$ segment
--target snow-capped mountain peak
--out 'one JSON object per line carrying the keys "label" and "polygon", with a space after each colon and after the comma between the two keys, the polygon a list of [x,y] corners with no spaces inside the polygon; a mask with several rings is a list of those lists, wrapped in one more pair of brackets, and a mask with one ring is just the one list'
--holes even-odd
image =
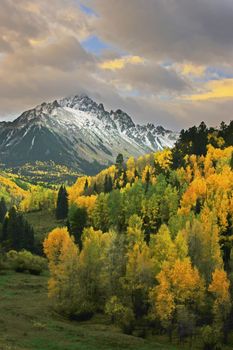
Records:
{"label": "snow-capped mountain peak", "polygon": [[151,123],[144,125],[136,125],[128,114],[120,109],[109,112],[105,110],[103,104],[98,104],[86,95],[77,95],[47,103],[43,103],[30,110],[23,113],[15,121],[6,123],[0,123],[0,152],[1,162],[14,166],[29,162],[33,162],[38,160],[45,161],[52,160],[57,163],[66,165],[77,169],[85,173],[94,173],[104,167],[114,162],[118,153],[123,153],[124,157],[134,156],[136,157],[166,147],[172,147],[177,137],[177,133],[165,129],[161,126],[156,126]]}

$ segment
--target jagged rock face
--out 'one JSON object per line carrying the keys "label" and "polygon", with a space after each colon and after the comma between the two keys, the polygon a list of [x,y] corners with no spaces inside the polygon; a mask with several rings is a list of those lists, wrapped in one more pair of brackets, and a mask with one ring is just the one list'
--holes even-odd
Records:
{"label": "jagged rock face", "polygon": [[0,163],[4,163],[8,166],[18,166],[27,162],[42,161],[47,161],[51,160],[57,163],[66,165],[88,174],[94,174],[102,168],[114,162],[118,153],[122,153],[126,157],[133,156],[137,157],[141,155],[167,147],[172,147],[178,136],[176,133],[150,123],[146,125],[136,125],[129,115],[119,109],[111,112],[106,111],[103,104],[98,104],[88,97],[82,95],[63,99],[49,103],[43,103],[35,108],[25,112],[13,122],[6,122],[0,123]]}

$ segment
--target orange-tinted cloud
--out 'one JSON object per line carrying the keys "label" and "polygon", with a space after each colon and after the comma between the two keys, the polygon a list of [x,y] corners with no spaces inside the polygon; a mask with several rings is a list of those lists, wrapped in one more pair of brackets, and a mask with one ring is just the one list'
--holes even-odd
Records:
{"label": "orange-tinted cloud", "polygon": [[101,69],[108,70],[119,70],[124,68],[127,64],[131,64],[135,65],[140,64],[144,62],[144,60],[142,57],[136,56],[123,56],[125,57],[118,58],[111,60],[107,60],[99,64],[99,66]]}
{"label": "orange-tinted cloud", "polygon": [[188,96],[188,97],[185,98],[192,101],[202,101],[216,99],[233,99],[233,79],[224,79],[220,80],[213,80],[208,82],[204,84],[202,92]]}

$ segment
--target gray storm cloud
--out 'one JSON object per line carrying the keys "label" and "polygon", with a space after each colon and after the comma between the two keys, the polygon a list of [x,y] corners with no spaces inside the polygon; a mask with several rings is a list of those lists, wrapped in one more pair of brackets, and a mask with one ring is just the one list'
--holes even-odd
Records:
{"label": "gray storm cloud", "polygon": [[145,1],[139,0],[110,0],[106,1],[98,0],[90,0],[90,4],[94,6],[101,19],[96,21],[96,27],[102,37],[111,42],[113,41],[126,50],[149,57],[163,59],[171,59],[180,61],[187,60],[200,63],[208,63],[212,61],[224,60],[232,63],[233,47],[233,2],[229,0],[149,0]]}
{"label": "gray storm cloud", "polygon": [[[116,0],[89,0],[84,3],[94,9],[98,16],[89,16],[80,10],[78,0],[47,0],[28,1],[2,0],[0,15],[0,120],[11,119],[24,110],[44,101],[83,92],[88,94],[99,102],[103,102],[108,108],[123,108],[138,122],[152,121],[171,128],[179,129],[205,120],[208,124],[216,125],[222,120],[229,121],[233,105],[233,101],[228,99],[199,101],[186,100],[183,96],[190,94],[197,88],[195,81],[191,80],[177,70],[175,65],[186,63],[208,66],[223,65],[232,67],[233,51],[233,2],[229,0],[160,0]],[[82,40],[94,35],[111,45],[99,57],[87,51],[82,47]],[[121,59],[123,51],[127,57],[136,55],[142,58],[143,62],[138,64],[127,63],[119,69],[103,69],[101,64],[107,60]],[[163,65],[170,61],[170,66]]]}

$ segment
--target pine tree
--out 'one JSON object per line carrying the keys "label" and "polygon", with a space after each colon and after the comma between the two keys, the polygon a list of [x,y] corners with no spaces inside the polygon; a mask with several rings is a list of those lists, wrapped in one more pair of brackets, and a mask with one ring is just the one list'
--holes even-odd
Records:
{"label": "pine tree", "polygon": [[86,191],[87,191],[89,186],[88,181],[88,179],[86,179],[84,187],[84,193],[86,193]]}
{"label": "pine tree", "polygon": [[7,239],[7,230],[9,219],[8,215],[7,217],[6,215],[2,225],[1,240],[1,242],[5,242]]}
{"label": "pine tree", "polygon": [[9,211],[8,217],[6,216],[3,224],[2,235],[1,240],[5,249],[9,250],[12,249],[18,251],[24,249],[31,251],[35,250],[34,249],[34,231],[32,227],[24,218],[22,214],[16,211],[15,207],[12,207]]}
{"label": "pine tree", "polygon": [[65,186],[61,186],[58,193],[57,203],[56,212],[56,217],[58,220],[62,220],[67,218],[68,212],[68,194],[66,190]]}
{"label": "pine tree", "polygon": [[106,175],[105,177],[104,184],[104,192],[107,193],[111,192],[112,191],[113,183],[112,185],[112,180],[111,176]]}
{"label": "pine tree", "polygon": [[108,189],[109,191],[107,192],[111,192],[113,188],[113,183],[112,178],[113,177],[109,176],[108,181]]}
{"label": "pine tree", "polygon": [[21,243],[23,248],[29,251],[33,251],[34,249],[34,230],[32,226],[25,220],[24,221],[23,239],[23,241]]}
{"label": "pine tree", "polygon": [[98,194],[98,190],[96,182],[95,181],[93,188],[93,192],[94,194]]}
{"label": "pine tree", "polygon": [[9,243],[9,248],[12,249],[19,251],[21,247],[21,244],[20,244],[23,238],[23,225],[22,218],[18,216],[15,207],[12,207],[9,211],[9,219],[7,227],[7,240]]}
{"label": "pine tree", "polygon": [[122,179],[123,187],[125,187],[126,186],[128,181],[127,176],[127,174],[125,170],[123,170],[123,174]]}
{"label": "pine tree", "polygon": [[86,208],[82,207],[79,207],[75,205],[71,205],[68,216],[69,226],[69,231],[74,237],[76,242],[79,246],[80,250],[82,249],[82,233],[85,226],[86,226],[88,217]]}
{"label": "pine tree", "polygon": [[121,168],[123,166],[124,160],[123,155],[122,154],[118,154],[116,160],[116,164],[117,168]]}
{"label": "pine tree", "polygon": [[139,178],[139,174],[137,170],[137,169],[136,170],[135,168],[134,175],[135,180],[138,176]]}
{"label": "pine tree", "polygon": [[116,159],[116,160],[117,178],[120,177],[123,171],[124,167],[124,159],[122,154],[118,154],[117,158]]}
{"label": "pine tree", "polygon": [[0,223],[4,224],[3,223],[7,212],[7,208],[6,203],[4,198],[2,196],[0,203]]}
{"label": "pine tree", "polygon": [[146,187],[145,192],[147,192],[149,187],[150,181],[150,173],[148,168],[145,179],[146,185]]}

